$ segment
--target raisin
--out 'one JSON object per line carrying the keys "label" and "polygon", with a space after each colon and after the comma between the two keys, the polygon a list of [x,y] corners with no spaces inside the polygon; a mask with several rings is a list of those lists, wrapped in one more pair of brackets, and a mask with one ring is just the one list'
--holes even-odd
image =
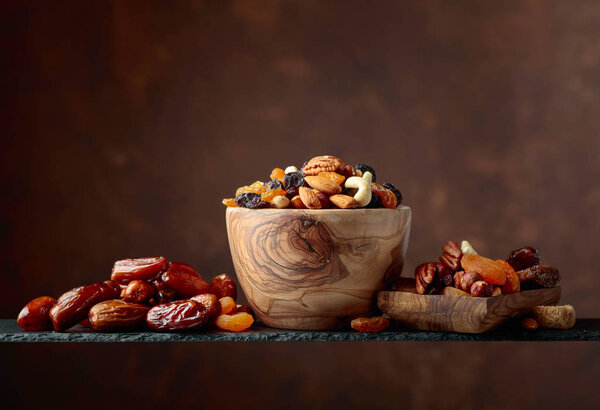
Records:
{"label": "raisin", "polygon": [[237,312],[237,305],[232,297],[226,296],[221,298],[220,297],[219,301],[221,305],[221,313],[224,314],[232,314]]}
{"label": "raisin", "polygon": [[391,191],[396,197],[397,199],[397,205],[400,205],[402,201],[403,198],[401,193],[393,184],[389,183],[384,183],[383,186],[384,187]]}
{"label": "raisin", "polygon": [[297,187],[293,187],[286,190],[286,197],[291,200],[291,199],[299,195],[299,188]]}
{"label": "raisin", "polygon": [[255,315],[254,312],[252,309],[249,305],[237,305],[237,311],[238,313],[242,313],[242,312],[250,314],[254,319]]}
{"label": "raisin", "polygon": [[360,163],[354,167],[355,172],[356,171],[360,171],[359,175],[362,176],[366,172],[370,172],[372,175],[372,182],[376,182],[376,173],[374,169],[370,166],[366,164]]}
{"label": "raisin", "polygon": [[265,186],[267,189],[268,190],[282,189],[284,188],[283,183],[279,180],[277,178],[266,183]]}
{"label": "raisin", "polygon": [[387,208],[392,209],[397,206],[397,200],[395,195],[391,191],[379,184],[375,183],[371,183],[372,193],[380,197],[383,205]]}
{"label": "raisin", "polygon": [[378,332],[383,330],[389,326],[389,320],[381,316],[376,316],[370,318],[362,317],[352,320],[351,325],[352,328],[360,332]]}
{"label": "raisin", "polygon": [[266,192],[261,194],[261,197],[262,201],[266,202],[270,202],[277,196],[285,196],[287,192],[282,189],[276,189],[274,190],[270,190]]}
{"label": "raisin", "polygon": [[343,183],[346,178],[342,175],[339,174],[335,172],[322,172],[318,174],[318,176],[326,178],[334,182],[339,185]]}
{"label": "raisin", "polygon": [[236,191],[236,198],[239,194],[244,193],[255,193],[260,194],[266,191],[267,187],[261,182],[257,181],[252,184],[248,186],[239,187]]}
{"label": "raisin", "polygon": [[270,179],[273,180],[278,180],[283,183],[283,179],[285,175],[285,171],[283,169],[279,168],[274,168],[271,173],[270,175]]}
{"label": "raisin", "polygon": [[304,180],[304,179],[306,175],[301,171],[295,171],[297,172],[293,172],[285,174],[284,179],[284,185],[286,189],[289,189],[294,187],[299,188],[307,185],[306,184]]}
{"label": "raisin", "polygon": [[236,203],[235,202],[235,198],[224,198],[221,203],[227,207],[237,207]]}
{"label": "raisin", "polygon": [[269,206],[266,202],[262,201],[260,194],[256,193],[249,192],[245,192],[236,196],[235,203],[239,206],[248,208],[253,209],[261,208],[265,208]]}
{"label": "raisin", "polygon": [[367,208],[378,208],[383,207],[380,196],[376,195],[372,195],[371,197],[371,201],[369,203],[366,207]]}
{"label": "raisin", "polygon": [[231,315],[227,314],[223,314],[218,317],[215,323],[220,329],[237,332],[243,331],[249,328],[254,322],[254,318],[249,313],[242,312]]}

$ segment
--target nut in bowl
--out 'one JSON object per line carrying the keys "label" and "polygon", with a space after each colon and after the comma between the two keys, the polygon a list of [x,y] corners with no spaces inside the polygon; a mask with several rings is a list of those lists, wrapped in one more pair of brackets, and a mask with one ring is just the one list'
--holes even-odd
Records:
{"label": "nut in bowl", "polygon": [[[362,164],[354,169],[336,157],[322,156],[311,159],[299,172],[295,167],[273,169],[270,181],[265,184],[256,183],[238,190],[235,200],[237,207],[228,205],[226,216],[229,245],[239,282],[253,310],[263,323],[271,327],[310,330],[347,328],[353,318],[374,313],[376,292],[394,283],[401,273],[408,244],[411,219],[410,207],[398,206],[402,198],[400,192],[374,184],[372,168]],[[283,208],[272,204],[273,199],[265,193],[279,188],[289,200],[288,208]]]}

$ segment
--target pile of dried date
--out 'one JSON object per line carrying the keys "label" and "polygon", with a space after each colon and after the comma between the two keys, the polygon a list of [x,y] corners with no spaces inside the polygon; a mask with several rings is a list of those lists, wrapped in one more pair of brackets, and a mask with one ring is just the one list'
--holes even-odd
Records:
{"label": "pile of dried date", "polygon": [[313,158],[306,162],[300,170],[294,166],[273,169],[268,182],[257,181],[249,185],[238,188],[234,198],[225,198],[221,202],[228,207],[242,207],[254,209],[267,208],[275,208],[279,209],[290,208],[326,209],[331,208],[351,209],[356,208],[395,208],[402,203],[402,196],[399,190],[390,183],[378,184],[376,180],[376,172],[371,166],[364,164],[358,164],[353,167],[344,163],[340,158],[329,155],[321,155]]}
{"label": "pile of dried date", "polygon": [[148,328],[160,332],[191,331],[214,324],[222,330],[242,331],[250,327],[254,321],[252,309],[248,306],[236,305],[237,286],[233,278],[226,274],[217,275],[209,285],[192,266],[183,263],[170,262],[163,257],[128,259],[115,262],[110,280],[79,287],[65,293],[57,299],[47,296],[39,297],[29,302],[21,311],[16,322],[23,330],[34,331],[52,329],[61,333],[78,324],[99,331],[131,330]]}

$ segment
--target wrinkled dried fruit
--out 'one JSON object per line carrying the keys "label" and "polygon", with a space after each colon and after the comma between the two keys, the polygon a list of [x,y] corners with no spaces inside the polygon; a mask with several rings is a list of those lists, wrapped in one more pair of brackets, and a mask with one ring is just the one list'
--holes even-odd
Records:
{"label": "wrinkled dried fruit", "polygon": [[254,319],[255,316],[254,312],[250,306],[246,305],[237,305],[237,312],[240,313],[247,313],[251,315]]}
{"label": "wrinkled dried fruit", "polygon": [[17,323],[22,329],[29,331],[35,331],[49,329],[53,326],[49,316],[49,313],[52,308],[57,302],[54,298],[47,296],[42,296],[32,300],[28,303],[25,306],[20,312],[18,316]]}
{"label": "wrinkled dried fruit", "polygon": [[148,312],[146,320],[150,328],[156,331],[183,331],[197,329],[203,326],[209,319],[208,311],[204,305],[192,300],[181,300],[155,306]]}
{"label": "wrinkled dried fruit", "polygon": [[381,185],[383,186],[383,187],[389,190],[396,196],[397,202],[397,206],[401,204],[403,198],[401,192],[392,184],[387,182]]}
{"label": "wrinkled dried fruit", "polygon": [[126,288],[123,289],[121,293],[121,297],[125,302],[136,303],[144,303],[149,301],[155,296],[156,290],[154,286],[147,282],[138,280],[134,280],[129,283]]}
{"label": "wrinkled dried fruit", "polygon": [[265,186],[267,189],[268,190],[280,189],[284,189],[284,186],[282,180],[276,179],[275,179],[266,183]]}
{"label": "wrinkled dried fruit", "polygon": [[537,321],[535,319],[527,317],[528,318],[523,318],[521,323],[522,327],[526,330],[534,330],[538,329],[539,325]]}
{"label": "wrinkled dried fruit", "polygon": [[219,301],[221,305],[221,314],[229,314],[236,313],[237,309],[237,306],[233,298],[229,297],[230,296],[227,296],[219,298]]}
{"label": "wrinkled dried fruit", "polygon": [[372,195],[371,197],[371,201],[369,203],[366,207],[367,208],[379,208],[383,207],[380,196],[376,195]]}
{"label": "wrinkled dried fruit", "polygon": [[231,297],[235,301],[237,298],[237,285],[235,281],[232,277],[227,274],[221,274],[212,278],[211,287],[211,293],[215,294],[219,298],[227,296]]}
{"label": "wrinkled dried fruit", "polygon": [[235,197],[235,201],[238,206],[253,209],[265,208],[269,206],[266,202],[262,201],[260,194],[256,193],[251,193],[247,192],[245,193],[241,193]]}
{"label": "wrinkled dried fruit", "polygon": [[507,262],[503,260],[497,260],[496,262],[504,271],[507,277],[505,285],[501,287],[502,294],[515,293],[520,291],[520,281],[518,276],[512,266]]}
{"label": "wrinkled dried fruit", "polygon": [[351,325],[352,328],[360,332],[378,332],[385,329],[389,326],[389,320],[383,317],[379,316],[369,318],[363,317],[352,320]]}
{"label": "wrinkled dried fruit", "polygon": [[285,171],[283,169],[279,168],[274,168],[271,173],[270,175],[270,179],[273,180],[280,180],[282,183],[285,175]]}
{"label": "wrinkled dried fruit", "polygon": [[50,311],[49,315],[54,327],[55,331],[64,331],[75,325],[87,317],[90,308],[96,304],[111,299],[115,299],[119,297],[120,291],[116,290],[115,286],[105,283],[95,283],[90,285],[79,287],[71,290],[60,296],[57,302]]}
{"label": "wrinkled dried fruit", "polygon": [[254,322],[254,318],[250,314],[243,312],[231,315],[227,314],[222,314],[216,319],[215,324],[221,329],[230,331],[239,332],[243,331],[249,328]]}
{"label": "wrinkled dried fruit", "polygon": [[298,172],[293,172],[285,174],[284,179],[284,185],[286,190],[287,190],[294,187],[298,188],[302,187],[306,185],[304,180],[305,176],[304,172],[300,171],[296,171]]}
{"label": "wrinkled dried fruit", "polygon": [[115,262],[111,274],[111,280],[112,280],[120,284],[126,284],[133,280],[152,280],[159,276],[161,272],[167,269],[168,265],[168,261],[163,257],[148,257],[150,258],[127,259]]}
{"label": "wrinkled dried fruit", "polygon": [[494,261],[483,256],[467,254],[462,256],[461,262],[462,268],[466,271],[479,273],[485,281],[491,284],[502,286],[506,283],[506,275],[502,267]]}
{"label": "wrinkled dried fruit", "polygon": [[238,207],[236,203],[235,202],[235,198],[224,198],[221,203],[227,207]]}
{"label": "wrinkled dried fruit", "polygon": [[397,204],[397,200],[395,195],[391,191],[379,184],[371,182],[371,189],[372,193],[379,196],[384,207],[391,209],[396,208]]}
{"label": "wrinkled dried fruit", "polygon": [[365,164],[360,163],[354,166],[355,175],[359,176],[363,176],[365,172],[370,172],[372,175],[372,181],[370,182],[376,182],[376,173],[372,167],[366,164]]}
{"label": "wrinkled dried fruit", "polygon": [[145,324],[146,320],[146,315],[151,307],[136,303],[130,303],[119,300],[108,300],[92,306],[88,314],[90,326],[96,331],[121,330],[137,328]]}
{"label": "wrinkled dried fruit", "polygon": [[196,273],[169,270],[169,271],[162,273],[161,280],[181,298],[188,298],[197,295],[210,292],[210,286]]}
{"label": "wrinkled dried fruit", "polygon": [[293,187],[286,190],[286,197],[291,200],[292,199],[296,196],[299,196],[299,188],[297,187]]}
{"label": "wrinkled dried fruit", "polygon": [[512,266],[515,271],[523,270],[531,267],[540,264],[540,255],[538,251],[534,248],[530,246],[525,247],[517,250],[512,251],[507,260],[508,263]]}
{"label": "wrinkled dried fruit", "polygon": [[335,172],[322,172],[318,174],[319,177],[323,177],[328,179],[336,183],[336,184],[341,186],[343,182],[344,182],[346,178],[342,175],[339,174]]}
{"label": "wrinkled dried fruit", "polygon": [[199,303],[203,304],[206,308],[209,316],[209,320],[212,321],[216,319],[222,312],[222,307],[220,302],[217,296],[210,293],[205,294],[197,295],[191,298],[190,299]]}
{"label": "wrinkled dried fruit", "polygon": [[287,192],[282,189],[273,189],[275,190],[270,190],[262,194],[261,193],[261,197],[262,201],[269,203],[277,196],[285,196]]}
{"label": "wrinkled dried fruit", "polygon": [[173,301],[176,297],[175,291],[168,286],[163,282],[161,278],[159,278],[151,282],[156,287],[156,293],[155,297],[150,300],[150,304],[161,304]]}
{"label": "wrinkled dried fruit", "polygon": [[199,275],[198,271],[191,266],[191,265],[180,262],[170,262],[169,267],[166,269],[172,271],[178,271],[189,272],[191,273],[199,276]]}

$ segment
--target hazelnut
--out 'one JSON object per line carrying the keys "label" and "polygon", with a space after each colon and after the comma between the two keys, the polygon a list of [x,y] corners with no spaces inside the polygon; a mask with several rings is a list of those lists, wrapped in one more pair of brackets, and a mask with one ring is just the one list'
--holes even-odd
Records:
{"label": "hazelnut", "polygon": [[468,293],[474,283],[478,281],[482,281],[482,277],[479,273],[475,272],[465,272],[461,280],[461,288]]}
{"label": "hazelnut", "polygon": [[490,297],[493,293],[494,289],[493,285],[490,284],[482,280],[479,280],[472,284],[470,291],[471,295],[475,297]]}

